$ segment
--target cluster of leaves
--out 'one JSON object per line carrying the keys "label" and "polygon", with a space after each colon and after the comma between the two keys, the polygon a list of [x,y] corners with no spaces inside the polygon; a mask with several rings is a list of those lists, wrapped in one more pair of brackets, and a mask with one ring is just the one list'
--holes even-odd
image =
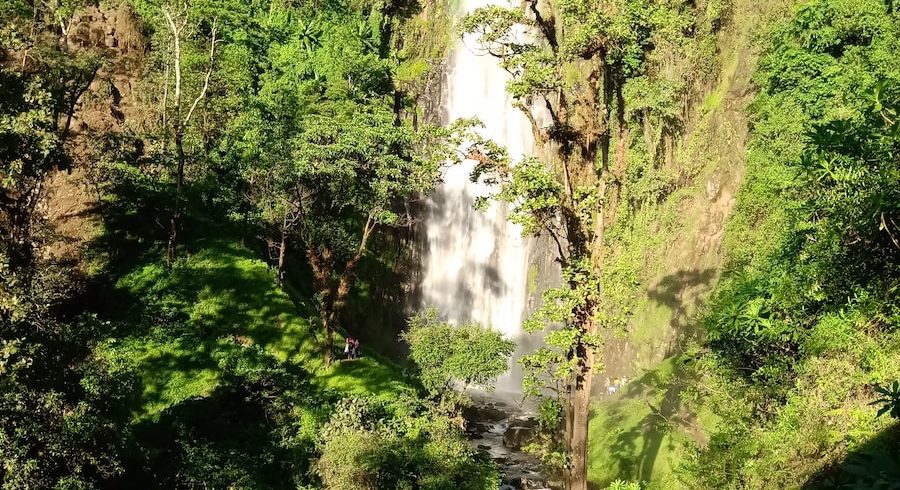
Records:
{"label": "cluster of leaves", "polygon": [[889,387],[879,386],[875,387],[875,391],[882,396],[869,404],[872,405],[880,405],[877,415],[879,417],[889,412],[890,417],[896,419],[900,419],[900,382],[894,381]]}
{"label": "cluster of leaves", "polygon": [[772,28],[755,78],[760,91],[754,104],[754,134],[746,176],[726,238],[731,260],[728,271],[713,300],[707,320],[708,345],[697,366],[709,385],[701,389],[724,420],[707,447],[691,465],[695,477],[706,486],[721,487],[741,482],[746,487],[794,486],[828,477],[819,473],[836,462],[883,428],[868,405],[873,397],[872,387],[897,378],[895,338],[900,315],[897,304],[900,287],[900,227],[900,163],[896,152],[900,144],[900,132],[894,115],[898,104],[898,37],[900,21],[888,3],[875,0],[820,0],[797,6],[791,19]]}
{"label": "cluster of leaves", "polygon": [[123,470],[121,442],[129,433],[127,408],[136,388],[135,377],[128,369],[116,369],[92,355],[91,345],[106,325],[90,315],[61,315],[60,310],[74,297],[64,292],[81,289],[70,284],[78,281],[66,270],[58,270],[54,264],[11,267],[5,255],[0,255],[3,265],[0,269],[0,279],[3,285],[0,312],[0,453],[3,462],[0,478],[9,487],[36,488],[89,485],[98,480],[119,475]]}
{"label": "cluster of leaves", "polygon": [[428,309],[418,313],[410,318],[408,328],[401,335],[401,339],[409,345],[411,359],[419,369],[419,378],[426,389],[433,394],[438,394],[449,389],[454,381],[462,382],[466,386],[473,384],[482,386],[490,389],[492,381],[507,370],[509,359],[515,347],[515,343],[506,339],[498,332],[484,328],[476,324],[468,324],[456,326],[440,321],[437,310]]}

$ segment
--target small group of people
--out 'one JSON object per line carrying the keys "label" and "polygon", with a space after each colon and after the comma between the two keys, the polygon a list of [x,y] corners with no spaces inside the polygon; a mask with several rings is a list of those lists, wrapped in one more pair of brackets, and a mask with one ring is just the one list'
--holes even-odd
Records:
{"label": "small group of people", "polygon": [[615,378],[611,383],[607,377],[607,384],[608,382],[607,390],[607,394],[611,395],[616,393],[620,387],[624,386],[628,381],[627,377],[620,378]]}
{"label": "small group of people", "polygon": [[345,344],[344,351],[345,359],[349,360],[352,359],[357,359],[359,356],[359,340],[355,338],[349,337],[345,337]]}

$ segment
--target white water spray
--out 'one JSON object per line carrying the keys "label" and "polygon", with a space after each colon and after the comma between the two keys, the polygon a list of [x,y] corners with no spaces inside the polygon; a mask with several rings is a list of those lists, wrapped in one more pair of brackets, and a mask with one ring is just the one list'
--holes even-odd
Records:
{"label": "white water spray", "polygon": [[[445,170],[444,182],[430,197],[426,219],[427,244],[422,289],[423,306],[434,306],[449,321],[457,324],[472,321],[502,332],[507,338],[521,343],[525,335],[521,327],[527,303],[529,274],[529,241],[521,237],[521,228],[508,222],[505,204],[494,203],[485,212],[473,209],[474,198],[486,195],[490,189],[483,184],[470,182],[469,175],[476,162],[467,161]],[[533,141],[529,122],[520,111],[512,106],[512,99],[505,89],[510,75],[499,67],[497,58],[485,53],[474,38],[468,37],[456,44],[448,69],[444,98],[447,122],[460,118],[476,117],[484,124],[483,135],[506,147],[514,163],[533,150]],[[521,391],[519,376],[509,373],[498,379],[497,391]],[[487,0],[461,0],[460,14],[468,13],[479,7],[503,2]]]}

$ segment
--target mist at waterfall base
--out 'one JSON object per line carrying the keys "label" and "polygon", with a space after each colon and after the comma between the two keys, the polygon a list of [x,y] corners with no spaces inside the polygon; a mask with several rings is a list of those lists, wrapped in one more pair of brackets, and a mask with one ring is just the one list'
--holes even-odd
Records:
{"label": "mist at waterfall base", "polygon": [[[521,392],[522,375],[516,360],[541,342],[541,335],[530,335],[521,329],[529,302],[529,283],[533,281],[534,267],[530,266],[529,257],[534,247],[534,240],[522,237],[522,228],[507,221],[507,205],[494,202],[487,210],[479,211],[474,208],[475,199],[490,193],[491,187],[481,182],[472,182],[469,178],[476,162],[470,160],[445,168],[442,183],[429,198],[425,220],[426,254],[422,279],[422,307],[436,307],[443,318],[454,324],[473,322],[502,332],[506,338],[518,343],[509,371],[498,379],[496,385],[497,395],[514,397]],[[529,122],[521,112],[512,106],[512,99],[505,89],[510,75],[498,65],[498,60],[484,51],[473,37],[468,36],[457,43],[447,66],[442,96],[445,123],[458,119],[476,117],[482,122],[481,134],[504,146],[514,163],[535,149]],[[495,4],[513,7],[517,5],[485,0],[463,0],[459,7],[459,16],[480,7]]]}

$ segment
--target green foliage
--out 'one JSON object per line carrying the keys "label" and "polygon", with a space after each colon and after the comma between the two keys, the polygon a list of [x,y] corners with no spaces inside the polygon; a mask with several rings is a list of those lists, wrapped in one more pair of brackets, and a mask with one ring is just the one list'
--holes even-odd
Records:
{"label": "green foliage", "polygon": [[[159,484],[172,487],[211,485],[225,487],[233,485],[274,488],[290,488],[309,483],[309,460],[315,456],[315,445],[318,430],[328,417],[330,400],[315,392],[306,372],[276,359],[257,345],[224,351],[215,354],[217,366],[221,371],[220,383],[208,393],[172,405],[153,419],[135,425],[135,432],[139,442],[134,455]],[[122,480],[135,487],[147,476],[137,467],[131,467]]]}
{"label": "green foliage", "polygon": [[623,89],[623,95],[625,99],[625,105],[629,111],[637,114],[643,111],[653,111],[663,118],[673,121],[679,116],[678,98],[680,93],[684,90],[682,83],[665,79],[654,79],[645,75],[631,78],[627,81]]}
{"label": "green foliage", "polygon": [[73,298],[68,293],[77,282],[68,270],[55,270],[52,264],[10,267],[4,256],[0,277],[5,287],[1,290],[3,307],[0,318],[0,453],[4,459],[0,479],[9,488],[47,488],[65,485],[88,487],[103,479],[117,476],[123,472],[120,439],[128,434],[126,405],[134,391],[134,376],[128,370],[116,369],[96,357],[91,347],[105,324],[89,314],[67,319],[57,313],[59,306]]}
{"label": "green foliage", "polygon": [[[856,296],[851,302],[863,306],[885,293],[890,294],[896,247],[890,235],[896,232],[889,222],[897,210],[895,185],[898,175],[889,149],[896,128],[883,115],[873,97],[877,79],[881,87],[898,76],[891,70],[876,72],[882,65],[872,65],[872,58],[894,52],[895,36],[886,32],[897,27],[873,12],[884,11],[876,2],[854,3],[824,2],[799,9],[795,21],[776,30],[770,55],[761,60],[760,82],[765,89],[756,102],[758,142],[752,166],[778,151],[777,167],[767,158],[765,172],[754,167],[739,205],[739,214],[732,226],[732,235],[751,233],[760,225],[744,228],[744,221],[759,223],[759,217],[780,221],[772,247],[750,258],[742,258],[744,247],[735,246],[736,266],[753,265],[752,269],[728,282],[722,304],[711,321],[711,338],[715,341],[741,337],[743,347],[792,351],[804,338],[810,324],[789,316],[790,311],[817,311],[837,297]],[[766,214],[756,200],[762,199],[763,186],[779,186],[777,196],[788,215]],[[795,137],[768,137],[784,130],[788,113],[797,123],[788,126]],[[802,67],[815,58],[817,67],[805,71]],[[765,361],[766,352],[757,352],[749,357]],[[831,22],[838,8],[844,9],[839,21]],[[859,38],[854,32],[871,32],[873,37]],[[848,39],[835,54],[837,39]],[[843,87],[835,97],[834,85]],[[773,182],[778,177],[792,180]],[[749,260],[768,260],[760,264]]]}
{"label": "green foliage", "polygon": [[408,329],[401,334],[401,339],[409,345],[410,351],[409,357],[419,369],[419,377],[424,387],[434,395],[449,389],[452,381],[461,381],[465,386],[476,384],[492,390],[492,381],[508,369],[509,358],[515,348],[515,343],[502,337],[501,333],[473,324],[455,326],[439,320],[437,310],[428,309],[418,313],[409,319]]}
{"label": "green foliage", "polygon": [[605,490],[641,490],[642,488],[641,484],[638,482],[619,480],[614,480]]}
{"label": "green foliage", "polygon": [[339,403],[331,419],[323,429],[322,455],[316,463],[316,470],[327,488],[351,490],[359,488],[372,489],[390,488],[403,489],[491,489],[499,486],[499,475],[491,462],[484,455],[475,454],[466,442],[459,419],[451,418],[413,399],[395,401],[395,406],[402,406],[401,412],[391,416],[385,412],[391,408],[358,399],[346,399]]}
{"label": "green foliage", "polygon": [[71,132],[74,107],[104,61],[103,55],[87,49],[69,50],[58,31],[67,29],[76,10],[84,6],[82,2],[56,2],[37,5],[13,1],[0,3],[0,196],[0,373],[0,480],[4,488],[90,488],[124,473],[121,441],[129,435],[127,404],[135,390],[135,378],[130,369],[117,369],[97,357],[94,346],[109,324],[75,306],[84,301],[85,281],[75,266],[54,259],[40,249],[48,235],[43,212],[39,212],[49,176],[56,170],[68,169],[73,157],[65,146]]}
{"label": "green foliage", "polygon": [[419,127],[403,117],[403,90],[425,90],[413,79],[428,72],[430,60],[419,58],[414,47],[399,52],[387,47],[403,43],[390,41],[392,29],[400,28],[407,6],[375,4],[363,7],[334,5],[322,10],[273,5],[278,32],[263,31],[260,35],[269,36],[266,52],[260,54],[256,84],[242,94],[244,106],[231,121],[220,148],[227,172],[237,175],[233,186],[237,194],[248,197],[240,213],[247,222],[261,228],[270,239],[270,257],[278,262],[280,279],[292,252],[299,249],[313,275],[314,299],[328,339],[324,351],[330,356],[332,332],[341,328],[341,317],[357,280],[357,270],[374,236],[383,228],[409,225],[411,216],[397,212],[405,202],[431,189],[439,178],[439,167],[457,158],[458,139],[447,130],[430,126]]}
{"label": "green foliage", "polygon": [[881,405],[876,415],[879,417],[886,413],[890,414],[891,418],[900,419],[900,383],[894,381],[889,387],[879,386],[875,387],[875,391],[882,396],[869,404],[872,405]]}
{"label": "green foliage", "polygon": [[871,474],[861,479],[850,474],[839,464],[843,458],[856,461],[852,453],[873,454],[864,447],[886,428],[870,405],[874,398],[873,388],[897,378],[896,328],[898,324],[897,296],[900,267],[896,244],[900,173],[895,149],[900,141],[894,112],[898,103],[898,36],[900,24],[888,5],[878,0],[822,0],[798,4],[791,19],[772,26],[756,76],[759,92],[753,106],[753,133],[747,172],[726,237],[730,262],[707,315],[708,349],[695,363],[701,380],[696,391],[722,420],[707,446],[688,463],[690,482],[698,486],[760,488],[817,485],[836,479],[847,485],[877,486],[887,482]]}
{"label": "green foliage", "polygon": [[[466,444],[456,405],[415,402],[417,382],[373,354],[325,369],[318,355],[324,342],[311,298],[275,284],[276,276],[257,255],[256,235],[277,232],[288,218],[305,247],[326,251],[330,261],[361,255],[365,239],[358,230],[405,224],[396,205],[432,187],[440,165],[454,158],[467,122],[450,128],[414,127],[404,119],[404,93],[424,90],[418,81],[442,55],[446,39],[434,39],[425,47],[398,37],[419,6],[402,2],[249,3],[197,1],[167,5],[181,24],[181,112],[174,110],[174,39],[158,1],[113,2],[83,24],[76,23],[86,2],[27,3],[13,0],[0,3],[0,195],[0,453],[3,488],[188,487],[243,488],[360,488],[340,483],[356,474],[340,458],[363,452],[362,480],[380,488],[497,488],[500,479],[494,464]],[[61,240],[38,213],[50,175],[77,159],[88,175],[98,200],[73,219],[102,220],[103,233],[78,241],[73,264],[56,262],[49,250]],[[447,362],[453,377],[484,383],[497,375],[475,368],[483,360],[499,373],[506,368],[511,344],[498,336],[472,328],[453,342],[481,345]],[[174,196],[184,212],[179,242],[184,254],[167,266],[160,263],[161,223],[169,220]],[[354,426],[342,418],[349,395],[363,396],[377,410]],[[182,188],[171,147],[184,143],[185,175]],[[346,451],[361,433],[378,443],[361,451]],[[217,31],[214,60],[208,59],[213,25]],[[197,108],[189,122],[183,118],[195,99]],[[183,141],[175,140],[172,129],[183,130]]]}

